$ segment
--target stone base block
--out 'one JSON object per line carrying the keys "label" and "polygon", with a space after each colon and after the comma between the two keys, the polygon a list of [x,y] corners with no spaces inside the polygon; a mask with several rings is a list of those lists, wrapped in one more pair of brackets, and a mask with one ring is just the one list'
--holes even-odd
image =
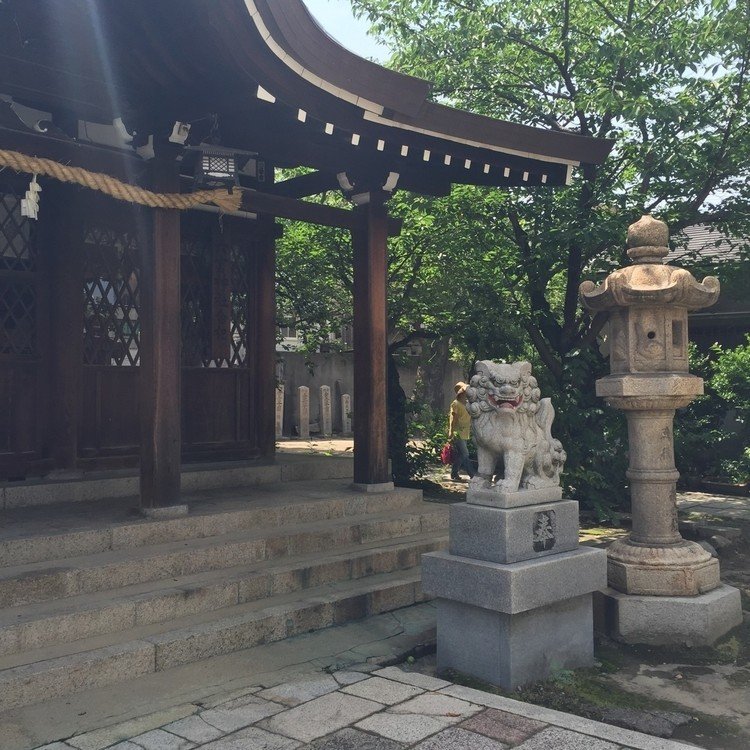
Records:
{"label": "stone base block", "polygon": [[692,646],[711,645],[730,630],[743,622],[740,591],[733,587],[722,585],[708,593],[692,597],[647,596],[630,595],[608,588],[594,593],[597,630],[620,641],[633,644]]}
{"label": "stone base block", "polygon": [[454,555],[505,564],[522,561],[574,550],[578,547],[579,520],[577,501],[567,500],[558,502],[507,509],[460,503],[450,506],[450,553]]}
{"label": "stone base block", "polygon": [[383,482],[381,483],[352,483],[351,488],[357,491],[369,493],[383,493],[393,491],[395,487],[394,482]]}
{"label": "stone base block", "polygon": [[428,553],[422,556],[422,590],[430,595],[505,614],[514,614],[550,605],[561,600],[575,598],[606,586],[606,550],[584,547],[574,551],[507,565],[452,555],[447,552]]}
{"label": "stone base block", "polygon": [[632,545],[628,542],[616,541],[608,548],[608,582],[611,587],[626,594],[646,596],[684,596],[691,597],[711,591],[720,585],[720,563],[695,542],[684,541],[679,544],[662,547],[643,547]]}
{"label": "stone base block", "polygon": [[452,669],[509,689],[548,677],[558,670],[592,666],[594,661],[592,603],[591,593],[514,615],[506,614],[450,600],[439,599],[437,603],[437,664],[439,670]]}
{"label": "stone base block", "polygon": [[141,515],[147,518],[155,520],[164,520],[183,517],[188,515],[189,509],[187,504],[174,505],[157,507],[145,507],[140,509]]}
{"label": "stone base block", "polygon": [[562,488],[559,486],[536,489],[522,489],[515,492],[504,492],[495,487],[485,488],[474,487],[470,484],[466,491],[467,502],[471,504],[501,508],[512,508],[558,501],[562,499]]}

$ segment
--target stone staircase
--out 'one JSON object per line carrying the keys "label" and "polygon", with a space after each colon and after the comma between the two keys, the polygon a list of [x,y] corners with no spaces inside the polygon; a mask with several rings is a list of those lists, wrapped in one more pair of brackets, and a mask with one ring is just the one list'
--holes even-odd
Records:
{"label": "stone staircase", "polygon": [[[186,495],[191,514],[178,519],[146,520],[133,513],[133,497],[5,510],[0,541],[0,711],[135,678],[139,676],[407,606],[422,600],[419,565],[421,553],[447,548],[447,508],[422,502],[420,491],[400,489],[377,495],[351,490],[348,480],[318,478],[203,491]],[[298,464],[294,477],[305,475]],[[312,473],[321,476],[319,464]]]}

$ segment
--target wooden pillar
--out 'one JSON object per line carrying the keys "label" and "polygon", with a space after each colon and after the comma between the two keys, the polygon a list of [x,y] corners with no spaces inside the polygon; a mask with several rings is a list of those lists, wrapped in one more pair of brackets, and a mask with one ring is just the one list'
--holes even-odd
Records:
{"label": "wooden pillar", "polygon": [[49,454],[57,471],[68,472],[76,469],[78,454],[78,422],[80,411],[80,388],[83,363],[83,240],[81,211],[85,204],[85,197],[78,188],[51,182],[44,186],[45,207],[50,216],[42,215],[41,228],[48,262],[50,297],[50,323],[48,340],[50,348],[49,371],[50,392],[49,427]]}
{"label": "wooden pillar", "polygon": [[387,391],[386,368],[387,344],[387,256],[388,214],[385,202],[387,194],[379,190],[358,196],[359,204],[355,210],[359,217],[359,227],[353,231],[354,263],[354,484],[373,489],[392,487],[387,455]]}
{"label": "wooden pillar", "polygon": [[261,217],[258,222],[258,238],[256,248],[255,279],[256,300],[255,329],[255,341],[256,351],[250,355],[255,357],[254,380],[256,429],[258,450],[261,456],[272,457],[275,452],[276,325],[275,290],[275,277],[276,265],[275,242],[281,230],[272,217]]}
{"label": "wooden pillar", "polygon": [[[146,514],[168,514],[170,510],[183,513],[187,508],[180,505],[180,463],[181,441],[180,404],[181,357],[180,292],[180,211],[171,209],[153,209],[152,241],[144,246],[141,261],[139,322],[141,327],[140,357],[141,460],[140,473],[141,507]],[[179,169],[172,149],[165,147],[158,150],[152,164],[152,189],[157,192],[179,193]]]}

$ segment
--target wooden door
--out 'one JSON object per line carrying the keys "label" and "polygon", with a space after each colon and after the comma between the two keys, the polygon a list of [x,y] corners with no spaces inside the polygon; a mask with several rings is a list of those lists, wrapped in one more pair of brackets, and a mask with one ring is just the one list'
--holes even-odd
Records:
{"label": "wooden door", "polygon": [[38,223],[21,215],[21,199],[29,183],[22,180],[6,179],[0,182],[0,478],[22,478],[32,463],[41,459],[43,451],[43,418],[45,401],[43,388],[46,334],[43,291],[44,267],[38,239]]}
{"label": "wooden door", "polygon": [[150,211],[95,195],[88,196],[82,211],[80,240],[83,270],[80,299],[83,343],[83,351],[78,442],[79,455],[82,459],[123,456],[136,457],[139,451],[140,431],[138,408],[138,385],[140,354],[139,298],[140,248],[151,239]]}
{"label": "wooden door", "polygon": [[186,460],[250,457],[257,454],[257,435],[254,407],[255,352],[253,343],[255,326],[254,222],[225,216],[220,224],[218,215],[194,213],[183,214],[181,229],[182,363],[182,438],[183,454]]}

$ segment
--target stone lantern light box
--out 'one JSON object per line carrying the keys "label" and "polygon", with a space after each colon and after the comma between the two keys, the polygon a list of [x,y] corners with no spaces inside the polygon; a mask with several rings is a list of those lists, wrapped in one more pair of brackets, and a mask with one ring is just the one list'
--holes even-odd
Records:
{"label": "stone lantern light box", "polygon": [[582,284],[581,293],[588,308],[597,311],[609,311],[609,337],[610,370],[612,374],[629,373],[688,372],[688,310],[704,308],[713,304],[718,298],[720,285],[715,277],[707,277],[700,285],[687,270],[662,263],[668,252],[668,230],[666,225],[649,217],[644,217],[628,229],[628,255],[636,264],[613,272],[598,290],[591,281]]}

